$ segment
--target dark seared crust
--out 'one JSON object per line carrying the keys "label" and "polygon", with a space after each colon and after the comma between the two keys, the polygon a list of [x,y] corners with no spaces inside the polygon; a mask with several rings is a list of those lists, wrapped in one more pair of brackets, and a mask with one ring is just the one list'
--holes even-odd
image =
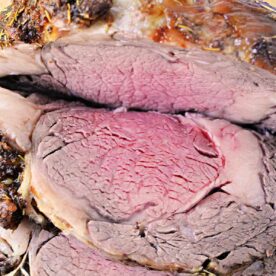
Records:
{"label": "dark seared crust", "polygon": [[17,191],[19,188],[22,176],[21,175],[24,169],[24,162],[23,158],[19,152],[11,147],[3,136],[0,135],[0,226],[7,228],[13,228],[18,225],[21,220],[22,216],[22,210],[24,203]]}
{"label": "dark seared crust", "polygon": [[253,46],[253,60],[252,58],[253,63],[263,63],[263,67],[267,67],[274,68],[274,72],[275,71],[276,63],[276,38],[274,37],[272,38],[266,38],[268,39],[263,38],[259,39]]}
{"label": "dark seared crust", "polygon": [[[39,43],[43,44],[56,39],[70,30],[70,24],[74,23],[82,27],[89,26],[98,18],[108,12],[112,5],[112,0],[37,0],[14,0],[12,6],[7,7],[4,11],[0,11],[0,21],[2,22],[0,25],[0,44],[3,46],[7,46],[11,45],[13,41],[21,41],[27,43]],[[56,24],[57,20],[63,21],[65,28],[60,29],[67,29],[67,31],[59,30]]]}
{"label": "dark seared crust", "polygon": [[69,1],[63,0],[61,1],[66,3],[69,2],[73,5],[72,6],[71,11],[73,20],[79,23],[83,23],[85,22],[89,25],[91,21],[92,21],[105,14],[110,8],[112,4],[112,0],[84,0],[80,1],[80,5],[77,4],[78,1],[74,0]]}
{"label": "dark seared crust", "polygon": [[3,254],[0,251],[0,275],[4,275],[12,271],[13,269],[19,265],[21,259],[19,258],[21,257],[8,257]]}
{"label": "dark seared crust", "polygon": [[[275,59],[275,33],[276,29],[273,19],[273,15],[276,9],[265,5],[265,1],[245,0],[213,0],[205,1],[201,0],[197,1],[172,1],[142,0],[142,10],[149,16],[155,17],[160,15],[164,17],[164,22],[155,29],[152,35],[153,40],[159,42],[167,42],[174,38],[176,43],[183,47],[188,48],[196,45],[210,51],[220,52],[235,55],[244,61],[251,63],[275,73],[276,60]],[[186,2],[192,2],[192,5]]]}

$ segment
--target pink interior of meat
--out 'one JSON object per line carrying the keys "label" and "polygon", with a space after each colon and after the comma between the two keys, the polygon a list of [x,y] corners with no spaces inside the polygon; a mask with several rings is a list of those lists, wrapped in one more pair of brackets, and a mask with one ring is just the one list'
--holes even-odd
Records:
{"label": "pink interior of meat", "polygon": [[38,148],[39,157],[43,158],[41,169],[45,168],[49,177],[50,183],[56,191],[65,191],[77,198],[85,200],[85,209],[93,206],[104,216],[110,217],[113,221],[128,220],[147,221],[187,210],[195,204],[213,188],[225,184],[219,178],[224,165],[224,158],[209,135],[188,119],[178,120],[177,117],[163,115],[156,113],[116,113],[84,109],[80,112],[70,111],[63,113],[47,131],[47,136],[43,137]]}

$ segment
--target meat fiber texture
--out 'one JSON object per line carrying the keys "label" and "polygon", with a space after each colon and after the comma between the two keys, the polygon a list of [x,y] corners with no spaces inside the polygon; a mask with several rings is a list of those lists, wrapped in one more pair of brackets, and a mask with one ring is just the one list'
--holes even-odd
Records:
{"label": "meat fiber texture", "polygon": [[30,188],[40,210],[49,217],[57,227],[119,259],[127,259],[156,269],[193,271],[208,261],[215,271],[226,274],[234,268],[250,264],[257,258],[264,258],[267,253],[274,250],[276,243],[275,184],[275,138],[263,137],[222,120],[212,120],[197,116],[181,116],[163,115],[159,113],[125,112],[90,109],[83,107],[77,107],[47,113],[41,117],[33,133],[33,147],[29,158],[32,183]]}
{"label": "meat fiber texture", "polygon": [[271,256],[263,260],[258,260],[244,270],[233,274],[235,276],[259,276],[268,275],[268,276],[272,275],[276,275],[276,255],[272,256]]}
{"label": "meat fiber texture", "polygon": [[[137,40],[115,35],[113,37],[79,32],[75,35],[61,39],[44,47],[41,52],[36,52],[36,59],[30,63],[39,68],[34,73],[15,68],[13,75],[0,80],[0,84],[11,89],[34,89],[49,93],[49,90],[56,90],[65,94],[78,97],[95,103],[102,104],[112,107],[117,107],[175,113],[189,111],[197,111],[218,118],[223,118],[234,122],[246,124],[257,124],[275,131],[276,119],[276,76],[264,70],[221,54],[197,50],[188,50],[154,43],[147,41]],[[24,74],[29,76],[14,76],[14,74]]]}
{"label": "meat fiber texture", "polygon": [[[31,273],[32,276],[55,275],[59,276],[72,275],[89,275],[93,276],[99,275],[118,276],[122,275],[143,276],[177,276],[191,275],[189,274],[174,272],[166,272],[150,270],[146,268],[133,263],[123,263],[116,260],[112,260],[101,252],[88,246],[71,236],[60,235],[56,236],[46,231],[42,230],[43,231],[33,234],[29,250],[29,261]],[[235,276],[251,276],[274,275],[276,271],[276,255],[255,262],[245,269],[243,269],[233,274]]]}
{"label": "meat fiber texture", "polygon": [[[40,231],[40,230],[33,233],[29,251],[29,256],[31,272],[31,276],[56,275],[60,276],[67,275],[103,275],[118,276],[122,275],[143,276],[168,276],[179,275],[183,276],[188,274],[182,273],[178,273],[155,271],[134,264],[122,263],[115,260],[112,260],[99,251],[88,246],[71,236],[60,235],[56,236],[44,230]],[[245,269],[243,269],[233,274],[235,276],[274,275],[276,271],[276,255],[255,262]]]}
{"label": "meat fiber texture", "polygon": [[216,53],[210,53],[205,51],[195,50],[188,51],[181,49],[148,42],[124,40],[121,36],[118,40],[99,37],[89,38],[89,41],[79,33],[75,38],[61,40],[47,46],[42,50],[41,57],[49,74],[43,74],[37,81],[40,85],[45,81],[45,86],[55,88],[86,100],[114,107],[120,107],[167,112],[197,111],[219,118],[224,118],[234,122],[250,124],[261,123],[266,126],[275,130],[276,122],[276,76],[263,70]]}
{"label": "meat fiber texture", "polygon": [[72,236],[65,236],[63,235],[51,237],[51,235],[45,231],[42,231],[32,238],[30,249],[30,260],[31,276],[44,276],[53,275],[62,276],[69,275],[76,276],[74,275],[93,276],[99,275],[118,276],[126,275],[139,276],[172,276],[173,274],[168,272],[154,271],[148,269],[134,264],[126,264],[113,260],[113,261],[109,259],[97,250],[93,249],[82,243]]}

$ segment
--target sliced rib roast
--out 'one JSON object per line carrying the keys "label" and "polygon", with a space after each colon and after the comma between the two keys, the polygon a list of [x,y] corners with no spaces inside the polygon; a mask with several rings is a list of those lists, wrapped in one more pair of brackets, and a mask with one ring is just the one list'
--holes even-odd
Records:
{"label": "sliced rib roast", "polygon": [[267,134],[261,135],[255,132],[241,128],[223,120],[211,119],[196,114],[172,115],[150,112],[127,111],[122,108],[114,110],[90,108],[78,103],[54,102],[50,103],[42,97],[32,97],[27,99],[3,89],[0,95],[4,101],[17,112],[11,114],[12,124],[5,124],[7,105],[1,104],[1,130],[11,145],[25,153],[25,167],[23,181],[17,193],[27,202],[24,213],[41,223],[43,214],[65,233],[70,234],[90,246],[92,251],[96,248],[117,261],[134,261],[138,270],[144,269],[141,265],[157,270],[177,273],[199,271],[204,268],[217,273],[227,274],[250,265],[257,259],[263,259],[274,254],[276,238],[275,232],[275,167],[275,137]]}
{"label": "sliced rib roast", "polygon": [[[40,119],[33,133],[33,149],[28,157],[31,182],[30,189],[37,203],[38,208],[59,228],[100,249],[118,258],[127,259],[158,269],[193,271],[209,259],[216,263],[215,270],[226,273],[237,267],[250,263],[256,258],[264,255],[275,247],[275,212],[273,208],[275,201],[275,138],[265,142],[263,137],[221,120],[212,120],[197,116],[184,117],[152,113],[111,111],[78,107],[63,109],[45,114]],[[223,261],[218,257],[226,252],[230,253]]]}
{"label": "sliced rib roast", "polygon": [[37,91],[43,91],[56,90],[68,95],[84,99],[88,101],[114,107],[123,106],[130,109],[149,110],[174,113],[176,112],[195,111],[219,118],[224,118],[234,122],[246,124],[260,124],[265,127],[275,130],[276,114],[275,106],[276,102],[276,76],[263,70],[219,54],[195,50],[188,51],[170,46],[159,45],[144,41],[136,41],[122,38],[111,38],[107,36],[90,36],[87,43],[87,37],[85,33],[58,41],[45,47],[40,54],[46,69],[41,74],[24,77],[13,76],[0,80],[1,84],[10,88],[16,89],[24,87],[29,90],[31,85]]}
{"label": "sliced rib roast", "polygon": [[[157,43],[176,45],[182,48],[200,48],[206,51],[223,53],[234,56],[244,61],[266,69],[274,73],[276,62],[274,49],[276,44],[275,36],[276,28],[274,21],[273,9],[263,1],[247,0],[212,0],[208,1],[202,0],[193,1],[163,0],[133,0],[129,1],[123,0],[72,0],[68,1],[62,0],[41,0],[37,1],[27,0],[23,1],[15,0],[2,0],[0,4],[1,36],[0,46],[6,50],[14,48],[15,56],[21,52],[15,47],[23,42],[34,47],[38,45],[43,45],[74,33],[78,33],[84,30],[89,34],[100,33],[104,34],[125,33],[130,34],[134,37],[142,37]],[[9,68],[0,68],[0,76],[3,71],[8,71]],[[0,60],[0,64],[8,62],[5,60]],[[24,66],[24,70],[28,70],[28,66]],[[25,57],[30,62],[30,57]],[[268,6],[268,10],[263,8]]]}
{"label": "sliced rib roast", "polygon": [[117,276],[125,275],[142,276],[171,276],[175,274],[168,272],[155,271],[133,264],[125,264],[118,261],[108,259],[107,257],[97,250],[93,249],[82,243],[72,236],[63,236],[65,235],[54,236],[50,233],[46,231],[42,231],[35,234],[32,239],[30,247],[30,261],[31,275],[35,276],[58,275],[72,275],[96,276],[100,275]]}
{"label": "sliced rib roast", "polygon": [[[218,275],[269,275],[275,273],[276,237],[276,93],[274,25],[270,14],[250,3],[231,1],[205,1],[192,5],[185,1],[130,1],[121,0],[65,1],[14,1],[12,6],[0,4],[1,37],[0,66],[0,85],[22,94],[0,88],[0,227],[0,275],[21,268],[28,250],[30,275],[101,275],[168,276],[212,272]],[[30,224],[25,216],[41,225],[33,231],[30,245]],[[249,62],[243,63],[234,58],[233,54]],[[39,228],[55,229],[50,233]],[[264,70],[248,63],[269,69]]]}

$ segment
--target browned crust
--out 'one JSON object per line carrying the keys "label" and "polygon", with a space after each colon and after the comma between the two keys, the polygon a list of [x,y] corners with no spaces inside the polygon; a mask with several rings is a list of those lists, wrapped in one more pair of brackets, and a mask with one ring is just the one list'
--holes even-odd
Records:
{"label": "browned crust", "polygon": [[74,24],[80,27],[88,27],[97,19],[108,12],[112,5],[112,0],[58,0],[13,0],[13,4],[7,7],[2,11],[0,13],[0,46],[10,46],[15,41],[21,41],[27,43],[36,43],[43,44],[55,40],[70,31],[71,24]]}
{"label": "browned crust", "polygon": [[7,228],[14,228],[18,225],[22,218],[22,209],[25,205],[24,201],[18,193],[19,186],[22,180],[22,175],[24,168],[24,160],[20,152],[14,149],[10,146],[5,138],[0,133],[0,226]]}

